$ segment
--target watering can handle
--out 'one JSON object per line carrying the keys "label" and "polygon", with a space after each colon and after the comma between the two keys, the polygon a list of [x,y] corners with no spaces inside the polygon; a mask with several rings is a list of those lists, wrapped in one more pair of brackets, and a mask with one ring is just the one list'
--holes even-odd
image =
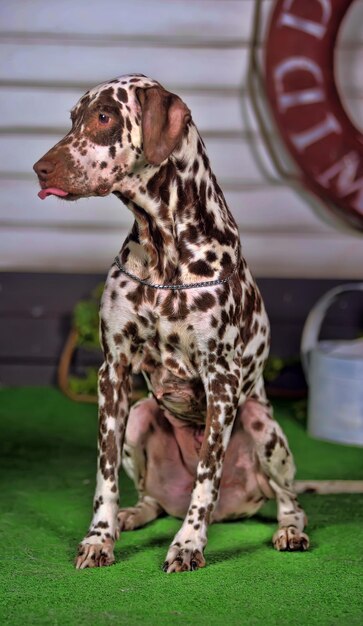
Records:
{"label": "watering can handle", "polygon": [[357,283],[349,283],[333,288],[321,297],[312,309],[309,314],[304,325],[301,342],[301,358],[304,371],[307,380],[309,380],[309,364],[311,351],[316,347],[322,323],[327,311],[340,294],[350,291],[363,291],[363,282]]}

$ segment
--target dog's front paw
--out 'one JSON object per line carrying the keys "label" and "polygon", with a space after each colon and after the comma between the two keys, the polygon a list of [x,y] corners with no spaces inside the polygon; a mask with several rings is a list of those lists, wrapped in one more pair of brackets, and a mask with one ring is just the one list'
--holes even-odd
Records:
{"label": "dog's front paw", "polygon": [[87,568],[108,566],[115,563],[115,559],[113,551],[113,543],[109,541],[106,541],[102,543],[89,543],[86,538],[84,541],[79,544],[77,556],[75,562],[76,569],[83,569]]}
{"label": "dog's front paw", "polygon": [[273,544],[275,548],[279,551],[306,551],[309,547],[309,539],[306,534],[291,526],[287,526],[278,529],[273,537]]}
{"label": "dog's front paw", "polygon": [[202,551],[196,548],[191,547],[188,544],[184,546],[174,544],[170,548],[162,568],[164,572],[168,573],[190,571],[196,570],[205,566],[206,564]]}

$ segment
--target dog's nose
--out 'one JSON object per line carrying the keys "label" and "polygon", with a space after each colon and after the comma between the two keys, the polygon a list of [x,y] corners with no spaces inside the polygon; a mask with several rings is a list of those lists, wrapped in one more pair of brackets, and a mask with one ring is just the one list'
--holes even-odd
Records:
{"label": "dog's nose", "polygon": [[40,178],[44,178],[51,173],[52,173],[55,167],[55,163],[51,161],[43,159],[41,159],[37,162],[36,162],[33,168],[35,172]]}

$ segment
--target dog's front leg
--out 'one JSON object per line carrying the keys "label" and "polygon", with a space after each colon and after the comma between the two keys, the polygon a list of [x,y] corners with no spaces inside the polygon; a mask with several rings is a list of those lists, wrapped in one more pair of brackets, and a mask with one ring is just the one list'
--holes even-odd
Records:
{"label": "dog's front leg", "polygon": [[203,443],[200,453],[196,479],[194,486],[188,511],[181,528],[174,538],[167,554],[163,569],[166,573],[195,570],[206,565],[203,553],[207,540],[207,530],[211,515],[217,503],[224,458],[229,441],[238,405],[238,401],[241,385],[240,370],[236,369],[217,373],[212,377],[208,378],[205,384],[207,397],[207,419]]}
{"label": "dog's front leg", "polygon": [[101,367],[99,373],[99,421],[97,482],[94,500],[94,515],[88,533],[79,546],[76,567],[80,569],[91,567],[110,565],[114,562],[113,546],[118,534],[117,516],[119,503],[118,472],[121,460],[121,454],[129,406],[130,380],[130,367],[119,363],[110,364],[106,361]]}

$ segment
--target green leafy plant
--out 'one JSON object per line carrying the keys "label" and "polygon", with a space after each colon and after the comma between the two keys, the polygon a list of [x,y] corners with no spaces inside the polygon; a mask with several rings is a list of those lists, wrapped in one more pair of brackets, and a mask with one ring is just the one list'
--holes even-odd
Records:
{"label": "green leafy plant", "polygon": [[[79,301],[76,305],[73,313],[72,328],[62,352],[58,369],[58,382],[61,389],[66,395],[74,400],[88,402],[97,402],[98,353],[100,357],[99,360],[101,363],[101,354],[99,338],[99,313],[100,301],[104,286],[103,284],[99,284],[93,291],[89,299]],[[86,368],[84,376],[76,376],[71,373],[72,363],[74,356],[76,350],[81,348],[93,352],[95,365]]]}
{"label": "green leafy plant", "polygon": [[78,334],[77,345],[92,348],[99,348],[99,313],[100,301],[104,286],[103,284],[99,284],[93,291],[90,298],[86,300],[82,300],[77,303],[74,310],[73,318],[73,322]]}
{"label": "green leafy plant", "polygon": [[264,371],[264,377],[266,381],[271,382],[275,380],[279,375],[283,369],[287,364],[287,360],[282,359],[277,357],[270,356],[267,360]]}
{"label": "green leafy plant", "polygon": [[306,426],[307,420],[307,399],[305,398],[300,400],[293,402],[291,406],[292,414],[295,420],[301,424],[301,425]]}
{"label": "green leafy plant", "polygon": [[90,395],[92,396],[97,394],[98,368],[94,367],[89,367],[86,371],[86,376],[82,377],[70,376],[68,380],[70,390],[74,393],[78,395]]}

